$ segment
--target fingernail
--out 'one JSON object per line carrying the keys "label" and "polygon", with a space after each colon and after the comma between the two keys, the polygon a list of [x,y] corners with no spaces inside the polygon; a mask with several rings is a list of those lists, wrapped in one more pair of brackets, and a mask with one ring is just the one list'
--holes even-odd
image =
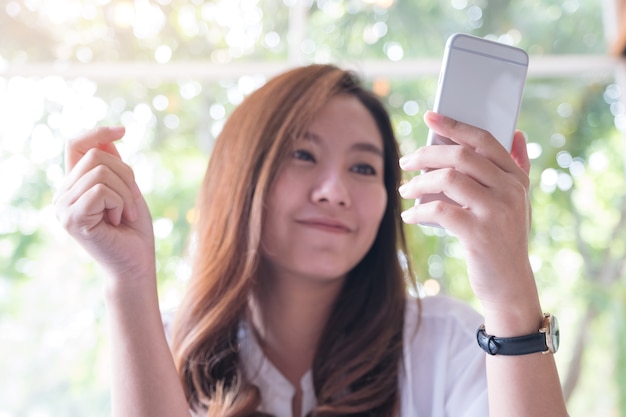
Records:
{"label": "fingernail", "polygon": [[424,119],[428,121],[431,121],[437,123],[441,122],[444,118],[444,116],[438,113],[431,111],[427,111],[424,115]]}
{"label": "fingernail", "polygon": [[404,169],[405,168],[406,168],[411,161],[412,157],[409,155],[405,155],[407,156],[404,156],[399,159],[399,166]]}
{"label": "fingernail", "polygon": [[406,184],[402,184],[398,189],[399,194],[400,194],[403,198],[405,193],[408,189],[408,183],[404,183]]}
{"label": "fingernail", "polygon": [[413,208],[410,208],[402,212],[401,213],[401,217],[403,221],[407,223],[411,223],[413,218]]}

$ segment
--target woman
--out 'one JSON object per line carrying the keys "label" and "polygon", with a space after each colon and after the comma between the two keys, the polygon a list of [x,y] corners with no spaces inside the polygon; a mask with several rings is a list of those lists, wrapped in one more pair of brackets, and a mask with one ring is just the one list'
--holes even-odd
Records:
{"label": "woman", "polygon": [[466,306],[445,298],[410,299],[406,286],[413,286],[411,269],[401,261],[408,259],[400,216],[407,223],[438,223],[456,234],[467,251],[469,280],[483,307],[486,332],[503,337],[536,333],[541,325],[541,311],[527,252],[530,212],[527,193],[529,163],[522,134],[516,133],[511,156],[488,133],[429,112],[424,117],[430,128],[462,146],[425,147],[399,161],[403,170],[429,170],[400,188],[403,197],[413,199],[428,193],[444,192],[461,206],[437,202],[418,205],[400,214],[398,151],[387,113],[376,97],[363,89],[353,75],[330,65],[313,65],[283,73],[247,98],[231,116],[216,143],[199,196],[193,275],[175,320],[171,354],[166,342],[158,308],[153,240],[150,215],[129,168],[120,159],[112,142],[123,136],[123,128],[101,128],[70,142],[67,153],[68,176],[57,197],[57,213],[67,230],[108,270],[106,298],[110,319],[113,362],[112,406],[114,416],[184,416],[190,410],[197,416],[397,416],[565,416],[565,411],[553,355],[485,356],[475,342],[475,332],[482,319]]}

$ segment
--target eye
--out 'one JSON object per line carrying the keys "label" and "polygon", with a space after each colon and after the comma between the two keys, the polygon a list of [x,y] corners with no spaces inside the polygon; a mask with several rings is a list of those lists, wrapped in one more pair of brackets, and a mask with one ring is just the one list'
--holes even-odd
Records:
{"label": "eye", "polygon": [[312,153],[306,150],[300,149],[298,149],[293,151],[292,156],[294,159],[298,159],[298,160],[315,162],[315,159]]}
{"label": "eye", "polygon": [[354,165],[351,169],[352,172],[354,172],[358,174],[370,176],[375,176],[377,173],[376,169],[372,166],[371,165],[362,163],[363,164],[358,164]]}

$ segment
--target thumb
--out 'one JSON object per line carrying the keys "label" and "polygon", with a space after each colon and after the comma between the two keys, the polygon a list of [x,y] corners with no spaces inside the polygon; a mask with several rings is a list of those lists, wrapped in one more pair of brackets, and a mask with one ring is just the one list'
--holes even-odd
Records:
{"label": "thumb", "polygon": [[528,156],[525,136],[522,131],[517,130],[514,135],[511,151],[511,155],[513,159],[520,168],[529,175],[530,169],[530,161]]}
{"label": "thumb", "polygon": [[116,157],[121,159],[120,155],[112,142],[118,140],[124,136],[125,129],[122,125],[115,127],[99,127],[80,136],[69,141],[65,151],[65,162],[66,172],[69,172],[84,155],[92,148],[98,148]]}

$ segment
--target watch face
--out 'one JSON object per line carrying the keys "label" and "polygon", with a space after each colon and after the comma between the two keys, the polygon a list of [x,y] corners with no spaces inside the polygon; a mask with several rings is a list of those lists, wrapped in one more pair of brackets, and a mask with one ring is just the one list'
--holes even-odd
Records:
{"label": "watch face", "polygon": [[560,339],[560,330],[557,318],[554,316],[550,315],[549,318],[550,321],[548,331],[546,335],[546,341],[549,349],[552,353],[556,353],[558,351]]}

